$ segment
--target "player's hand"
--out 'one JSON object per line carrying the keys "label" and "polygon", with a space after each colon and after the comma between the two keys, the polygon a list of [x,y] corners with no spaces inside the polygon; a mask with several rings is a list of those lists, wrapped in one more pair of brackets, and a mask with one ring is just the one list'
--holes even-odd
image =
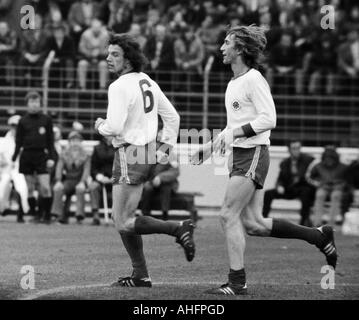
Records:
{"label": "player's hand", "polygon": [[207,143],[199,148],[196,152],[191,155],[190,156],[190,163],[193,165],[199,165],[206,161],[207,159],[211,157],[212,153],[212,143],[211,141]]}
{"label": "player's hand", "polygon": [[95,122],[95,126],[94,126],[96,131],[98,131],[99,126],[106,120],[102,118],[97,118]]}
{"label": "player's hand", "polygon": [[112,179],[108,177],[104,176],[103,180],[102,181],[103,184],[108,184],[112,183]]}
{"label": "player's hand", "polygon": [[105,177],[103,174],[99,173],[98,173],[95,178],[96,178],[97,181],[101,183],[105,183],[103,182]]}
{"label": "player's hand", "polygon": [[159,176],[157,176],[152,180],[152,184],[155,188],[156,187],[160,186],[161,182],[161,180]]}
{"label": "player's hand", "polygon": [[283,194],[285,193],[285,190],[283,186],[279,185],[277,188],[277,192],[282,195]]}
{"label": "player's hand", "polygon": [[51,159],[48,159],[46,163],[46,165],[48,169],[52,169],[54,167],[55,163],[55,161]]}

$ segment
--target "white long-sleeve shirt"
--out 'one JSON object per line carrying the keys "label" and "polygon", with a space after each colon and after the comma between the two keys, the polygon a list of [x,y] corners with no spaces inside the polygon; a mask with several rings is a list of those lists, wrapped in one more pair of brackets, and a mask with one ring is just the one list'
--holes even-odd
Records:
{"label": "white long-sleeve shirt", "polygon": [[121,76],[110,85],[108,93],[108,106],[106,119],[98,128],[99,133],[104,136],[115,136],[112,142],[114,147],[118,147],[125,143],[129,143],[133,145],[145,145],[156,139],[158,124],[158,114],[160,115],[164,125],[161,142],[174,146],[176,142],[179,129],[179,123],[180,119],[178,114],[171,102],[169,101],[155,81],[153,81],[147,74],[132,72]]}
{"label": "white long-sleeve shirt", "polygon": [[247,73],[231,80],[228,84],[225,96],[225,103],[227,114],[227,126],[220,134],[225,134],[226,130],[241,127],[247,138],[239,138],[235,140],[231,146],[235,147],[250,148],[259,145],[270,145],[270,130],[276,126],[276,112],[274,102],[270,90],[269,85],[260,72],[255,69],[250,69]]}

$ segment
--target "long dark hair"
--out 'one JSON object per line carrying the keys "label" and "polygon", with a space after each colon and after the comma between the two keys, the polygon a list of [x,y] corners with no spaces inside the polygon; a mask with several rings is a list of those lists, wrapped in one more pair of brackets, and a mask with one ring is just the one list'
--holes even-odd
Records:
{"label": "long dark hair", "polygon": [[257,69],[261,69],[261,64],[264,59],[264,52],[267,42],[265,34],[265,29],[254,25],[248,26],[238,26],[230,28],[227,32],[227,36],[234,34],[234,39],[235,45],[237,49],[242,50],[242,57],[243,61],[248,67]]}
{"label": "long dark hair", "polygon": [[147,65],[148,61],[146,57],[143,53],[138,42],[131,36],[127,34],[110,34],[109,45],[117,45],[122,48],[124,54],[124,58],[128,60],[132,67],[134,72],[141,72],[144,68]]}

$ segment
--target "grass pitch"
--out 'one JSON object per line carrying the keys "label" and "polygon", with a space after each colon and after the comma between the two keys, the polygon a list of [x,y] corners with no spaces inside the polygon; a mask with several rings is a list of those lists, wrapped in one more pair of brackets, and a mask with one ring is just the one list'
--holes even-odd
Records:
{"label": "grass pitch", "polygon": [[[195,238],[197,250],[195,259],[190,263],[186,261],[183,250],[175,243],[175,239],[164,235],[152,235],[144,236],[145,255],[153,284],[153,288],[110,288],[109,284],[116,280],[118,276],[128,276],[131,271],[129,259],[118,235],[113,226],[92,227],[88,218],[82,226],[74,224],[67,225],[17,224],[14,217],[0,218],[0,299],[112,299],[131,300],[135,299],[154,300],[195,300],[234,299],[240,300],[257,299],[303,299],[307,300],[328,299],[359,299],[359,237],[344,236],[338,231],[336,235],[336,242],[340,256],[335,279],[335,289],[322,289],[320,284],[323,276],[321,269],[325,262],[324,255],[316,248],[302,241],[269,238],[247,237],[246,269],[249,292],[247,296],[230,297],[208,295],[203,293],[206,289],[225,283],[228,270],[228,265],[224,237],[216,217],[207,217],[199,221],[195,230]],[[21,288],[21,268],[27,264],[35,269],[35,289],[25,290]]]}

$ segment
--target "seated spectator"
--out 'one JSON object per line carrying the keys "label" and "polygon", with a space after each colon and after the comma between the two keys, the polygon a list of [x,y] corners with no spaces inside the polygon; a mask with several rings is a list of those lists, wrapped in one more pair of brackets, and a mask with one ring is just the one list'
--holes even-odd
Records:
{"label": "seated spectator", "polygon": [[[68,145],[65,150],[61,153],[56,167],[55,184],[53,188],[53,202],[51,212],[59,217],[59,223],[68,224],[68,212],[71,201],[71,196],[76,193],[76,218],[78,223],[81,223],[84,218],[84,210],[85,202],[84,197],[86,190],[86,186],[90,173],[90,167],[91,165],[90,158],[82,144],[82,137],[80,133],[72,131],[68,137]],[[66,197],[66,201],[64,206],[63,198],[64,194]]]}
{"label": "seated spectator", "polygon": [[359,190],[359,157],[355,160],[348,166],[346,174],[347,190],[344,190],[347,192],[344,192],[342,201],[343,211],[342,210],[343,215],[347,212],[351,205],[354,199],[354,194],[355,190]]}
{"label": "seated spectator", "polygon": [[[157,163],[152,174],[152,179],[144,184],[143,192],[142,197],[142,211],[143,215],[151,215],[151,206],[150,208],[151,199],[157,194],[159,194],[161,204],[162,216],[164,220],[168,220],[168,212],[170,208],[171,195],[178,190],[178,186],[179,166],[178,162],[172,159],[165,164]],[[162,131],[158,131],[157,141],[160,141]]]}
{"label": "seated spectator", "polygon": [[17,222],[21,223],[24,222],[23,215],[29,211],[29,205],[27,201],[28,195],[28,190],[24,174],[19,174],[19,161],[15,161],[15,165],[13,168],[11,159],[13,150],[15,149],[15,139],[17,126],[21,117],[18,115],[13,115],[8,120],[9,130],[0,144],[0,214],[6,214],[6,210],[9,209],[9,201],[13,185],[19,199],[19,208],[17,216]]}
{"label": "seated spectator", "polygon": [[[74,66],[75,48],[73,39],[68,35],[66,33],[66,27],[63,23],[60,23],[52,25],[52,35],[48,38],[47,49],[54,52],[54,59],[51,65],[50,78],[59,80],[53,85],[57,87],[59,86],[69,88],[73,87],[74,83],[74,78],[73,74],[74,70]],[[65,82],[65,85],[62,83]]]}
{"label": "seated spectator", "polygon": [[340,75],[339,84],[339,89],[342,94],[353,94],[357,93],[357,89],[359,84],[359,31],[354,29],[347,34],[347,40],[339,47],[338,52],[338,59],[339,77]]}
{"label": "seated spectator", "polygon": [[271,207],[272,199],[299,199],[301,202],[301,207],[300,214],[301,218],[300,223],[301,225],[310,226],[310,210],[314,198],[315,190],[306,180],[306,172],[310,164],[315,159],[311,156],[301,152],[301,142],[297,140],[293,140],[288,144],[288,149],[290,156],[282,161],[280,164],[280,170],[275,189],[266,190],[264,197],[263,216],[268,217]]}
{"label": "seated spectator", "polygon": [[91,66],[96,67],[99,75],[99,85],[100,89],[105,89],[107,84],[108,78],[108,70],[106,61],[108,40],[109,36],[107,30],[103,26],[100,20],[94,19],[91,24],[91,27],[84,32],[81,37],[79,45],[79,52],[81,57],[78,63],[78,69],[79,85],[81,90],[86,90],[88,68]]}
{"label": "seated spectator", "polygon": [[204,48],[203,44],[201,40],[195,33],[193,27],[187,27],[182,30],[181,37],[176,40],[174,45],[175,49],[175,58],[176,64],[178,69],[184,71],[194,71],[198,74],[202,76],[203,70],[202,66],[204,58]]}
{"label": "seated spectator", "polygon": [[274,45],[270,53],[269,62],[269,69],[267,73],[268,82],[274,84],[275,91],[286,94],[291,93],[296,91],[292,89],[297,88],[296,83],[297,81],[302,79],[298,73],[298,65],[299,53],[294,45],[292,35],[289,33],[283,33],[278,44]]}
{"label": "seated spectator", "polygon": [[347,166],[340,162],[339,155],[333,147],[326,147],[322,155],[320,163],[314,163],[308,168],[307,177],[307,181],[317,188],[315,198],[313,222],[315,226],[320,226],[325,215],[325,203],[328,197],[330,198],[329,219],[329,223],[334,224],[337,218],[340,222],[342,218],[341,214],[342,210],[341,202],[343,193],[346,183],[345,179],[346,175]]}
{"label": "seated spectator", "polygon": [[99,211],[102,190],[105,186],[107,192],[111,192],[112,188],[112,170],[114,155],[115,151],[112,145],[112,137],[103,137],[99,144],[95,146],[91,159],[91,171],[92,181],[89,187],[91,195],[91,203],[93,215],[93,225],[100,225]]}
{"label": "seated spectator", "polygon": [[77,47],[82,33],[91,26],[91,24],[94,18],[98,18],[100,14],[101,10],[100,4],[91,0],[81,0],[74,2],[70,8],[68,15],[68,21],[70,28],[70,33],[73,38],[75,42],[75,47]]}
{"label": "seated spectator", "polygon": [[[310,67],[309,73],[310,75],[308,88],[308,92],[312,94],[334,94],[334,77],[336,72],[337,56],[335,42],[331,40],[330,36],[326,33],[324,33],[321,38],[319,43],[315,47],[310,60]],[[323,77],[325,80],[325,90],[321,90],[321,84]]]}
{"label": "seated spectator", "polygon": [[29,29],[23,31],[23,36],[21,44],[21,55],[19,63],[20,67],[22,68],[21,73],[19,76],[19,81],[20,85],[24,85],[23,80],[30,81],[31,86],[40,87],[42,80],[42,67],[48,53],[47,42],[47,38],[46,33],[42,27],[42,19],[40,15],[36,15],[35,20],[35,29]]}
{"label": "seated spectator", "polygon": [[141,27],[139,24],[135,23],[132,23],[130,29],[128,33],[139,43],[139,44],[142,50],[143,50],[146,44],[147,40],[147,38],[146,37],[142,35]]}
{"label": "seated spectator", "polygon": [[116,33],[124,33],[128,32],[131,26],[133,19],[133,15],[132,11],[130,7],[127,3],[122,3],[122,5],[117,6],[115,5],[116,1],[111,0],[110,3],[111,7],[112,7],[110,16],[107,24],[109,29]]}
{"label": "seated spectator", "polygon": [[11,80],[14,76],[14,64],[17,52],[16,53],[17,45],[17,37],[16,32],[10,29],[8,23],[4,21],[0,21],[0,85],[11,85]]}
{"label": "seated spectator", "polygon": [[169,72],[175,70],[175,62],[174,43],[171,37],[167,35],[165,26],[161,24],[157,24],[155,31],[155,35],[149,38],[144,49],[145,54],[149,60],[150,64],[151,70],[156,72],[155,80],[159,82],[160,86],[165,90],[171,90],[171,80],[172,78]]}

